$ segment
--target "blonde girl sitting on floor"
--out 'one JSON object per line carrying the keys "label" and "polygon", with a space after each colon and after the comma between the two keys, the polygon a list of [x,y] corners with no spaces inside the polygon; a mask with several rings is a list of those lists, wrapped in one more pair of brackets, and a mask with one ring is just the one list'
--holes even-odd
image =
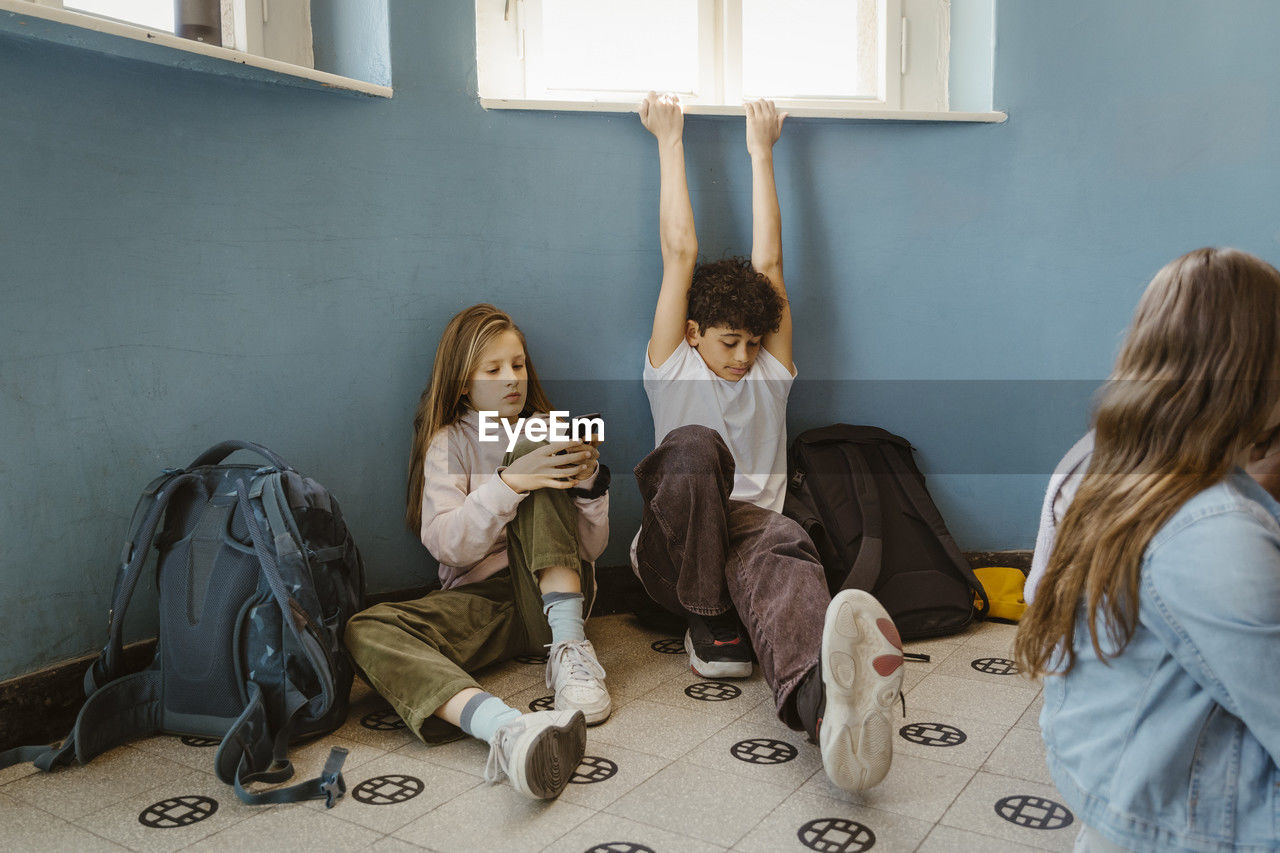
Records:
{"label": "blonde girl sitting on floor", "polygon": [[[482,441],[479,426],[481,411],[514,425],[520,418],[540,418],[551,410],[528,355],[523,335],[504,312],[483,303],[460,312],[448,323],[438,347],[430,384],[422,394],[415,418],[409,476],[407,522],[437,560],[443,588],[415,601],[379,604],[353,617],[346,630],[346,643],[369,681],[425,743],[456,739],[459,729],[491,745],[485,778],[492,783],[505,774],[516,788],[531,797],[552,798],[561,793],[585,751],[585,725],[605,720],[612,708],[602,669],[582,627],[594,590],[593,561],[603,552],[608,536],[608,470],[599,464],[597,448],[586,443],[533,443],[524,438],[508,453],[506,440]],[[547,684],[555,689],[555,710],[523,714],[482,689],[470,673],[520,654],[541,654],[548,645]]]}

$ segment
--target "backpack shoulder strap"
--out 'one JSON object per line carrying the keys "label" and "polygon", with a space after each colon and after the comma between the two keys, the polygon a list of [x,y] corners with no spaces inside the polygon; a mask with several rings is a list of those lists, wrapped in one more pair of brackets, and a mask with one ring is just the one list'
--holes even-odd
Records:
{"label": "backpack shoulder strap", "polygon": [[77,762],[84,764],[106,751],[134,738],[159,731],[162,708],[160,670],[151,668],[117,679],[95,690],[81,708],[71,732],[61,741],[49,746],[29,746],[19,747],[0,753],[0,769],[30,760],[39,770],[48,771]]}
{"label": "backpack shoulder strap", "polygon": [[[321,633],[311,616],[291,594],[279,571],[276,543],[296,550],[297,546],[280,514],[277,494],[279,473],[275,472],[260,479],[254,486],[255,493],[261,483],[261,495],[259,499],[271,528],[264,531],[255,514],[244,480],[237,481],[238,504],[245,520],[264,576],[281,612],[281,621],[311,664],[322,691],[320,706],[315,709],[317,716],[326,713],[336,699],[336,682],[327,657],[320,643]],[[268,534],[271,530],[276,532],[276,538],[268,542]]]}
{"label": "backpack shoulder strap", "polygon": [[125,616],[169,499],[179,486],[196,477],[181,470],[169,469],[148,483],[134,509],[115,582],[108,616],[107,643],[98,657],[86,670],[84,681],[86,700],[71,731],[61,742],[47,746],[24,746],[0,752],[0,768],[28,761],[45,771],[77,761],[84,763],[106,750],[135,737],[159,730],[160,700],[160,672],[151,669],[118,678],[123,656],[122,630]]}
{"label": "backpack shoulder strap", "polygon": [[845,441],[840,447],[848,465],[863,521],[863,535],[857,555],[841,588],[871,591],[879,579],[883,564],[883,513],[878,486],[859,448]]}
{"label": "backpack shoulder strap", "polygon": [[106,647],[85,674],[85,692],[88,697],[118,676],[122,662],[124,617],[156,535],[160,520],[174,492],[187,482],[197,479],[196,475],[177,470],[169,470],[148,485],[135,508],[129,534],[122,551],[120,567],[117,574],[108,619]]}
{"label": "backpack shoulder strap", "polygon": [[247,785],[253,782],[276,783],[293,778],[293,767],[286,759],[293,714],[273,739],[270,734],[268,716],[259,685],[251,681],[247,684],[249,700],[245,710],[229,729],[218,750],[215,760],[216,774],[225,783],[232,784],[239,799],[249,805],[289,803],[322,798],[330,809],[347,789],[341,770],[348,751],[340,746],[332,749],[320,776],[288,787],[255,793],[248,790]]}
{"label": "backpack shoulder strap", "polygon": [[890,469],[919,516],[930,528],[963,579],[981,601],[980,612],[985,615],[991,609],[988,596],[946,526],[945,521],[925,488],[922,475],[917,468],[911,455],[912,447],[905,439],[901,439],[897,447],[886,447],[884,455]]}
{"label": "backpack shoulder strap", "polygon": [[139,736],[161,730],[162,704],[162,672],[157,668],[149,668],[117,679],[98,689],[82,706],[69,740],[74,741],[77,761],[83,764],[120,744]]}

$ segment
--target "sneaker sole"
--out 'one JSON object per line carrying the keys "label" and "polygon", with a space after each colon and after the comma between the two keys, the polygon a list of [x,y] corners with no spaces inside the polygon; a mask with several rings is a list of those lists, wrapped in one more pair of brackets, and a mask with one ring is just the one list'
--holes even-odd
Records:
{"label": "sneaker sole", "polygon": [[709,662],[701,660],[695,653],[690,633],[686,631],[684,638],[684,646],[689,658],[691,669],[697,674],[703,677],[716,679],[723,678],[747,678],[751,676],[753,669],[751,661],[740,662],[726,661]]}
{"label": "sneaker sole", "polygon": [[822,674],[826,696],[826,710],[818,733],[824,768],[833,783],[846,791],[860,791],[876,785],[886,776],[891,765],[893,738],[892,715],[903,678],[903,660],[900,638],[888,614],[872,595],[860,590],[845,590],[838,594],[827,609],[822,640]]}
{"label": "sneaker sole", "polygon": [[518,762],[525,768],[521,785],[512,780],[515,787],[531,797],[542,799],[552,799],[559,796],[569,782],[585,754],[586,736],[586,724],[584,715],[577,710],[564,726],[550,726],[543,730],[528,746],[523,756],[515,755],[512,760]]}

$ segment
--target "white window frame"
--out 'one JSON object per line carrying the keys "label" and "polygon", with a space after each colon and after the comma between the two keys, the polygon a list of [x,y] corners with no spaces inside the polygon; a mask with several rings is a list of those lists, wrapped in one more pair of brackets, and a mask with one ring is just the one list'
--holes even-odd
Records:
{"label": "white window frame", "polygon": [[[779,107],[799,116],[1003,121],[1004,113],[954,113],[949,110],[948,75],[950,43],[950,0],[878,0],[878,32],[875,36],[884,60],[876,97],[864,98],[774,97]],[[632,110],[644,93],[546,89],[539,75],[542,0],[476,0],[478,84],[481,105],[488,108],[623,111]],[[725,46],[741,44],[742,0],[688,0],[698,6],[700,46],[697,91],[680,93],[688,113],[739,114],[743,107],[741,55]]]}
{"label": "white window frame", "polygon": [[100,18],[122,24],[141,27],[146,25],[137,22],[84,11],[74,7],[67,7],[63,0],[28,0],[36,5],[54,9],[65,9],[70,12]]}
{"label": "white window frame", "polygon": [[310,11],[310,0],[221,0],[223,25],[223,45],[247,53],[268,57],[292,64],[310,68],[314,68],[314,50]]}
{"label": "white window frame", "polygon": [[[0,30],[25,34],[35,28],[22,26],[23,19],[37,19],[53,23],[41,29],[36,38],[121,56],[267,82],[281,83],[388,98],[393,97],[393,87],[315,69],[310,16],[310,0],[234,0],[233,16],[224,16],[224,41],[228,23],[236,27],[235,9],[241,10],[234,46],[218,45],[182,38],[168,31],[63,7],[63,0],[0,0]],[[268,52],[288,52],[290,60],[261,54],[264,43]],[[174,50],[193,55],[175,62],[172,54],[158,48]],[[277,25],[273,31],[270,25],[273,17]],[[280,44],[292,44],[292,48],[284,49]],[[250,23],[257,17],[258,25]]]}
{"label": "white window frame", "polygon": [[[314,53],[310,15],[310,0],[220,0],[222,24],[221,46],[230,49],[314,69]],[[71,12],[131,26],[142,27],[146,25],[124,19],[82,11],[78,8],[66,6],[65,0],[33,0],[37,5]]]}

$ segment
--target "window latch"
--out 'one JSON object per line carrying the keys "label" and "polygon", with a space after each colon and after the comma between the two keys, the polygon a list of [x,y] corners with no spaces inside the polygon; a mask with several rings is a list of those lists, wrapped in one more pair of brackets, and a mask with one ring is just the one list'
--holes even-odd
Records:
{"label": "window latch", "polygon": [[900,74],[907,75],[908,63],[909,29],[909,19],[906,17],[901,17],[900,59]]}
{"label": "window latch", "polygon": [[517,25],[517,59],[523,61],[525,57],[525,36],[523,22],[520,16],[522,0],[505,0],[503,18],[504,22],[511,22],[514,14]]}

